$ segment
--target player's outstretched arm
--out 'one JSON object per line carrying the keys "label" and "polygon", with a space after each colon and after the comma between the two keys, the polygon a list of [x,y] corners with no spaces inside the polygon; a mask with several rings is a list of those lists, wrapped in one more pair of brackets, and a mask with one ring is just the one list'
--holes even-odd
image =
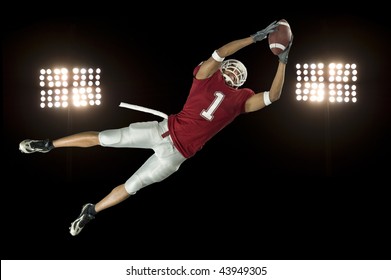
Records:
{"label": "player's outstretched arm", "polygon": [[240,39],[235,40],[228,43],[215,50],[212,54],[209,59],[203,62],[196,76],[197,79],[205,79],[209,77],[218,70],[225,58],[234,54],[238,51],[247,46],[256,42],[261,41],[266,38],[268,34],[274,31],[278,26],[277,21],[274,21],[265,28],[247,37]]}
{"label": "player's outstretched arm", "polygon": [[204,61],[196,75],[196,79],[206,79],[212,75],[218,70],[225,58],[232,55],[241,49],[251,44],[253,44],[253,40],[251,36],[240,39],[235,40],[228,43],[215,50],[211,55],[208,60]]}

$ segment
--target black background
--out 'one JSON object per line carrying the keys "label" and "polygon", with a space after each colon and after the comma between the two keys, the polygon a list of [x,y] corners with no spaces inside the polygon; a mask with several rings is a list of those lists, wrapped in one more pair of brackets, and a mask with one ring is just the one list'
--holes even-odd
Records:
{"label": "black background", "polygon": [[[197,8],[193,6],[165,6],[163,10],[135,9],[107,14],[77,13],[21,16],[16,14],[3,23],[2,42],[3,108],[2,259],[370,259],[389,258],[390,242],[386,235],[389,206],[388,196],[390,164],[390,123],[389,48],[390,33],[383,15],[364,12],[314,12],[308,14],[279,10],[267,12],[248,5],[238,9],[213,9],[204,3]],[[295,36],[286,73],[286,81],[281,99],[273,105],[258,112],[240,117],[208,143],[195,157],[185,162],[179,171],[161,183],[149,186],[126,201],[101,213],[76,237],[70,236],[68,228],[86,202],[96,203],[114,187],[124,182],[150,156],[150,151],[111,149],[99,147],[58,149],[46,154],[22,154],[18,149],[19,142],[27,138],[33,139],[56,138],[81,131],[123,127],[131,122],[160,119],[148,114],[118,107],[122,101],[172,113],[179,111],[186,98],[191,84],[193,68],[224,43],[253,34],[279,18],[285,18],[290,24]],[[45,110],[39,109],[37,80],[40,67],[71,66],[79,64],[102,68],[103,105],[91,109]],[[295,63],[339,60],[358,63],[358,104],[333,104],[327,113],[325,106],[302,103],[295,100]],[[244,62],[250,74],[245,85],[259,91],[269,89],[277,66],[277,59],[269,50],[266,41],[244,48],[234,56]]]}

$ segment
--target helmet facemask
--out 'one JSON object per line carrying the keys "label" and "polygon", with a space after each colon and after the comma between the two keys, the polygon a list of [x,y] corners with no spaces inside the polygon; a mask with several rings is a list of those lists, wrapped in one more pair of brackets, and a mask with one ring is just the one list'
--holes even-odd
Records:
{"label": "helmet facemask", "polygon": [[244,84],[247,78],[247,70],[243,63],[235,59],[228,59],[223,62],[220,68],[220,69],[227,84],[233,87],[237,88]]}

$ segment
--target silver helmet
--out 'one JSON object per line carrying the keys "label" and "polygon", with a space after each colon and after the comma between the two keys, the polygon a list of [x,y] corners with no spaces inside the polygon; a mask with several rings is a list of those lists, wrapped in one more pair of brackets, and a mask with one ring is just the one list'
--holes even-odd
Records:
{"label": "silver helmet", "polygon": [[235,59],[228,59],[223,62],[220,68],[220,69],[227,84],[234,87],[239,87],[244,84],[247,78],[247,70],[243,63]]}

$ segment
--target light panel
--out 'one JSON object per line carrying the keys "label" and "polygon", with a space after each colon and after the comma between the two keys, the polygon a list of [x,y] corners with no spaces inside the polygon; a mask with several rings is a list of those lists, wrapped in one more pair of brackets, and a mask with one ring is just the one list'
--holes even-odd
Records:
{"label": "light panel", "polygon": [[40,93],[40,108],[68,108],[69,106],[78,107],[97,106],[101,105],[102,96],[100,84],[101,76],[101,68],[81,68],[75,67],[70,71],[68,68],[62,67],[50,69],[40,69],[39,84],[41,88]]}
{"label": "light panel", "polygon": [[296,100],[306,102],[322,102],[326,101],[330,103],[340,103],[357,102],[357,64],[347,64],[331,62],[326,67],[324,63],[312,63],[296,64],[296,74],[297,78],[296,87]]}

